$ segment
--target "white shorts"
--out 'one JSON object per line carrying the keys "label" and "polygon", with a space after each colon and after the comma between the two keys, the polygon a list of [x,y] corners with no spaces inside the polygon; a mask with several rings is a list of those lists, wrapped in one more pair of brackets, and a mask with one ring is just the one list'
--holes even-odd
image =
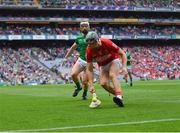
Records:
{"label": "white shorts", "polygon": [[129,70],[133,69],[132,68],[131,64],[130,66],[127,66],[128,71]]}
{"label": "white shorts", "polygon": [[131,66],[127,66],[127,71],[130,72],[132,71],[132,66],[130,65]]}
{"label": "white shorts", "polygon": [[114,59],[114,60],[107,64],[108,65],[102,66],[101,65],[100,70],[103,71],[109,71],[110,67],[112,63],[115,63],[120,70],[122,68],[122,64],[120,60],[118,59]]}
{"label": "white shorts", "polygon": [[77,58],[79,59],[75,62],[78,63],[80,65],[81,69],[85,70],[87,65],[87,62],[81,59],[81,58]]}

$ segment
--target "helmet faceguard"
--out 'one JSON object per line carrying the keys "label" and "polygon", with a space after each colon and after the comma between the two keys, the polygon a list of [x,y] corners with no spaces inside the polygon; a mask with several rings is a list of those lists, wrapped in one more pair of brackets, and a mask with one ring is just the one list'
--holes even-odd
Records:
{"label": "helmet faceguard", "polygon": [[96,44],[99,40],[99,37],[97,33],[93,31],[92,31],[88,32],[88,34],[86,36],[86,40],[87,44],[89,42],[96,42]]}

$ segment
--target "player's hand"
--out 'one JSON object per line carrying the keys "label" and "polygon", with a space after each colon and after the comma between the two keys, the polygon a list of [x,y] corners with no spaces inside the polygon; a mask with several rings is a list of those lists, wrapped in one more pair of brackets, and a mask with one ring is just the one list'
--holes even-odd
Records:
{"label": "player's hand", "polygon": [[67,59],[65,58],[64,57],[62,64],[63,67],[67,62]]}
{"label": "player's hand", "polygon": [[94,86],[90,86],[89,91],[92,93],[96,92],[95,91],[95,87]]}

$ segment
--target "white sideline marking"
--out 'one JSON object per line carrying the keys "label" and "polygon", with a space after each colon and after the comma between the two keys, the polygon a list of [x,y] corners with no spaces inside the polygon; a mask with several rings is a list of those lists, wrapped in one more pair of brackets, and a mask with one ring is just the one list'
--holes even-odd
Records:
{"label": "white sideline marking", "polygon": [[7,132],[32,132],[45,131],[60,130],[67,129],[71,129],[84,128],[99,127],[110,126],[125,125],[141,124],[150,123],[162,122],[175,121],[179,121],[180,119],[180,118],[173,118],[175,119],[171,118],[173,119],[167,119],[151,120],[141,121],[131,122],[127,122],[115,123],[103,124],[87,125],[74,126],[60,127],[52,128],[40,129],[36,129],[22,130],[6,131]]}

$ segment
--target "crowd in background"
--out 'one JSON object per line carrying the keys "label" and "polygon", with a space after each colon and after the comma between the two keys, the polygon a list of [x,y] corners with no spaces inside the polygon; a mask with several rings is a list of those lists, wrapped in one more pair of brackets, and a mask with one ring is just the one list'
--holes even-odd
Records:
{"label": "crowd in background", "polygon": [[36,6],[35,2],[33,1],[35,0],[0,0],[0,6]]}
{"label": "crowd in background", "polygon": [[126,7],[126,6],[130,7],[134,6],[132,7],[179,7],[180,5],[179,0],[1,0],[0,2],[0,6],[14,6],[12,5],[21,6],[39,6],[45,8],[65,8],[66,6],[73,5],[91,6],[121,6]]}
{"label": "crowd in background", "polygon": [[12,85],[15,84],[30,84],[28,83],[42,84],[58,82],[58,79],[50,72],[48,68],[45,67],[32,56],[32,48],[17,48],[17,49],[5,47],[0,49],[0,53],[1,57],[0,62],[0,71],[1,81],[3,78],[3,81],[7,83]]}
{"label": "crowd in background", "polygon": [[133,67],[133,74],[145,79],[163,79],[180,78],[180,56],[180,47],[178,46],[153,46],[147,45],[149,46],[145,46],[135,47],[131,48],[131,50],[133,57],[135,60]]}
{"label": "crowd in background", "polygon": [[143,7],[179,7],[179,1],[177,0],[41,0],[41,3],[42,7],[56,7],[56,8],[60,7],[62,8],[67,6],[68,5],[73,5],[96,6],[126,6]]}
{"label": "crowd in background", "polygon": [[[70,77],[70,70],[74,62],[77,58],[75,53],[70,59],[69,57],[67,65],[62,68],[61,61],[65,54],[68,50],[62,47],[46,48],[41,47],[37,48],[16,48],[16,49],[5,47],[7,48],[1,48],[0,51],[1,58],[0,61],[0,81],[8,83],[12,85],[14,84],[18,84],[35,83],[39,84],[54,83],[60,83],[61,78],[57,74],[53,73],[52,69],[57,69],[64,73],[68,77]],[[134,59],[132,72],[133,72],[134,77],[147,80],[156,79],[180,79],[180,55],[179,57],[180,52],[180,48],[178,45],[170,46],[152,46],[148,45],[146,46],[142,46],[126,47],[131,51],[133,59]],[[56,62],[56,65],[52,65],[50,68],[46,63],[50,60],[52,64]],[[57,63],[57,59],[61,60],[58,65]],[[69,73],[67,73],[69,68]]]}
{"label": "crowd in background", "polygon": [[[79,30],[79,26],[69,25],[60,25],[56,27],[55,27],[48,25],[16,25],[10,24],[12,25],[7,25],[1,24],[0,27],[0,35],[77,35],[80,33]],[[103,26],[97,25],[99,26],[93,25],[91,27],[92,30],[96,31],[100,34],[103,35],[165,35],[180,34],[180,27],[178,26],[165,26],[167,27],[159,26],[146,26],[148,27],[140,26],[126,26],[118,25],[114,26],[108,25]]]}
{"label": "crowd in background", "polygon": [[[18,84],[36,84],[59,83],[63,83],[64,80],[71,82],[70,77],[70,70],[77,58],[77,51],[69,58],[67,63],[62,67],[62,61],[69,47],[64,46],[54,47],[19,47],[16,43],[14,47],[0,47],[0,84],[2,82],[13,85]],[[180,47],[178,45],[150,45],[136,46],[130,47],[127,43],[127,47],[131,52],[134,59],[132,72],[134,77],[146,80],[157,79],[180,79]],[[111,6],[134,7],[153,7],[180,7],[180,0],[102,0],[32,0],[0,0],[0,7],[7,6],[35,6],[45,8],[64,8],[68,6],[80,5],[85,6]],[[113,25],[103,24],[99,25],[91,24],[91,30],[97,31],[101,35],[133,36],[140,35],[148,35],[152,36],[157,35],[180,35],[180,30],[179,26],[167,26],[147,25],[149,26],[141,25]],[[79,34],[79,25],[63,25],[59,24],[45,25],[36,25],[10,24],[0,23],[0,35],[75,35],[75,36]],[[125,18],[123,17],[113,17],[110,15],[105,14],[104,19],[102,14],[96,14],[96,16],[91,15],[87,16],[82,14],[71,15],[62,16],[65,14],[50,14],[54,18],[66,20],[72,21],[73,18],[88,18],[92,20],[101,18],[101,21],[106,18],[115,19]],[[36,17],[30,14],[29,15],[22,13],[23,14],[10,15],[4,14],[0,12],[0,17],[3,21],[20,19],[21,20],[45,20],[51,16],[46,15],[42,17],[40,13],[38,17]],[[167,18],[170,20],[179,19],[175,14],[172,18]],[[63,75],[63,79],[59,76],[59,72]],[[134,15],[132,18],[139,18]],[[143,20],[143,16],[139,17]],[[162,18],[158,15],[158,19]],[[147,18],[151,20],[151,17]]]}

